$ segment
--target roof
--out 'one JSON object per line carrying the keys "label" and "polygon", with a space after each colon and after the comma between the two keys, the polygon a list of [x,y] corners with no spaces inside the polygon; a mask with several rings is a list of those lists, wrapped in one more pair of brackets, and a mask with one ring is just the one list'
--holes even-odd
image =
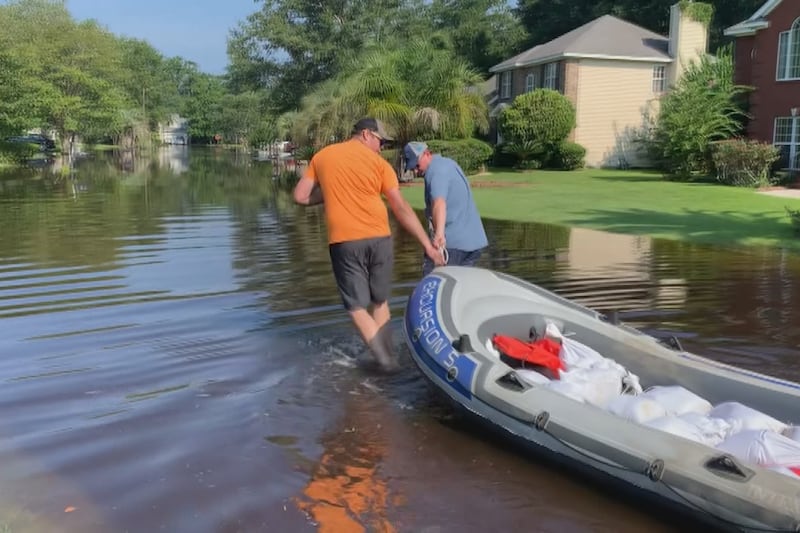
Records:
{"label": "roof", "polygon": [[639,26],[610,15],[604,15],[550,41],[536,46],[492,67],[490,72],[499,72],[525,66],[535,65],[568,57],[575,57],[637,61],[662,62],[667,63],[673,61],[668,52],[668,38]]}
{"label": "roof", "polygon": [[780,4],[782,0],[767,0],[753,15],[744,21],[727,28],[723,32],[725,36],[741,36],[752,35],[759,30],[769,27],[768,15]]}

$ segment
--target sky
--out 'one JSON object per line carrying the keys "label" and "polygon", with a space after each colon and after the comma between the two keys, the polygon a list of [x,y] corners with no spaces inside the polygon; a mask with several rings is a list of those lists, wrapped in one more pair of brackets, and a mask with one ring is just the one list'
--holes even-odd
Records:
{"label": "sky", "polygon": [[260,8],[262,3],[252,0],[66,0],[66,6],[76,20],[94,19],[114,34],[145,40],[167,57],[179,56],[196,63],[201,71],[212,74],[223,74],[227,63],[227,38],[230,30]]}

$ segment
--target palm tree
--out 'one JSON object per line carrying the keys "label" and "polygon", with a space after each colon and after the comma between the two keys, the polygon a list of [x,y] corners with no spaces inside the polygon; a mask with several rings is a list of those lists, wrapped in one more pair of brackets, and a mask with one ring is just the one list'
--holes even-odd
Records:
{"label": "palm tree", "polygon": [[[473,88],[483,82],[479,74],[449,50],[435,47],[431,42],[417,39],[398,49],[373,48],[362,54],[348,65],[338,77],[323,84],[304,99],[300,110],[295,117],[295,133],[305,130],[306,140],[327,145],[326,139],[338,139],[348,134],[350,125],[363,116],[374,116],[384,121],[395,136],[396,143],[401,146],[410,140],[440,138],[447,139],[471,137],[476,130],[485,133],[488,129],[488,109],[482,95]],[[401,162],[398,156],[398,171],[402,173]]]}

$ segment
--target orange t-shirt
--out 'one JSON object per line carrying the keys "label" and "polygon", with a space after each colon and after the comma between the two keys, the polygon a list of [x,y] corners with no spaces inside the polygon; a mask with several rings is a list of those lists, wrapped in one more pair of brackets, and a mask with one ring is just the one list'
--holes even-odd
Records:
{"label": "orange t-shirt", "polygon": [[320,184],[324,205],[328,234],[328,240],[330,244],[346,241],[388,236],[391,234],[387,209],[381,196],[387,194],[391,190],[399,187],[397,176],[391,165],[381,156],[354,139],[326,146],[313,156],[304,176]]}

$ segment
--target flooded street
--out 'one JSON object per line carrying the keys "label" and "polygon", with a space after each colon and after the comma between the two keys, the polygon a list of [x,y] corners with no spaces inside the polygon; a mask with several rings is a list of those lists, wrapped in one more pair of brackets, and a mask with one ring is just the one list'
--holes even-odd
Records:
{"label": "flooded street", "polygon": [[[0,172],[0,532],[328,532],[587,531],[673,531],[682,527],[651,508],[617,498],[607,490],[524,455],[510,444],[454,415],[409,360],[399,329],[405,301],[420,276],[421,250],[405,233],[397,234],[392,313],[404,369],[392,377],[376,375],[357,362],[368,357],[340,305],[330,269],[322,211],[294,206],[289,193],[274,184],[269,166],[228,151],[177,147],[150,161],[124,160],[100,154],[71,170]],[[686,350],[764,373],[800,381],[800,256],[769,249],[713,247],[541,225],[486,221],[491,247],[480,264],[524,278],[658,336],[677,336]]]}

